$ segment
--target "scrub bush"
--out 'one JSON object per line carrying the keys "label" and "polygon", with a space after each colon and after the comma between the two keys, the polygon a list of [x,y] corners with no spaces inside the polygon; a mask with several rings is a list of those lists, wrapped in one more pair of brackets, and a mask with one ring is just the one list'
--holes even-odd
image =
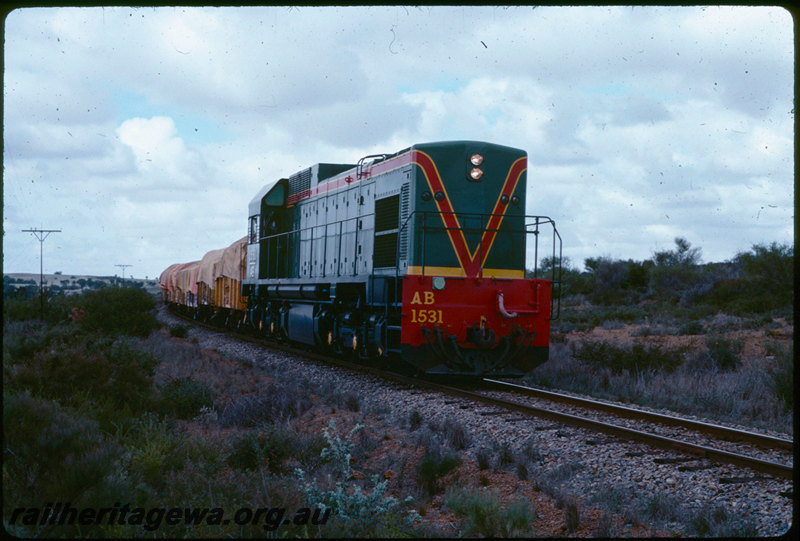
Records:
{"label": "scrub bush", "polygon": [[[4,393],[3,402],[3,492],[5,513],[16,507],[41,507],[47,502],[80,502],[85,505],[102,507],[107,503],[98,496],[111,490],[110,478],[115,471],[114,463],[122,449],[102,433],[97,423],[53,401],[23,393]],[[36,531],[16,532],[20,534],[48,536],[47,532],[53,529],[38,526]],[[61,534],[68,536],[76,534],[65,529]]]}
{"label": "scrub bush", "polygon": [[442,424],[442,429],[445,439],[452,448],[456,450],[460,450],[464,449],[469,445],[470,441],[469,433],[461,422],[448,418]]}
{"label": "scrub bush", "polygon": [[719,335],[711,335],[706,338],[705,343],[710,356],[721,370],[734,370],[739,366],[741,353],[743,349],[743,342],[738,339],[729,339]]}
{"label": "scrub bush", "polygon": [[698,536],[708,537],[731,538],[754,537],[758,536],[758,531],[754,522],[750,519],[739,517],[729,514],[723,506],[719,505],[706,506],[699,510],[692,518],[690,522],[692,533]]}
{"label": "scrub bush", "polygon": [[778,342],[768,342],[765,346],[768,354],[775,358],[776,366],[771,370],[770,375],[772,381],[775,394],[783,404],[785,412],[792,411],[794,404],[794,368],[793,343],[789,343],[787,347],[781,347]]}
{"label": "scrub bush", "polygon": [[617,346],[605,341],[593,342],[584,341],[578,346],[573,346],[573,358],[599,366],[609,368],[613,374],[619,374],[624,370],[631,372],[639,372],[653,370],[661,370],[667,372],[673,372],[683,361],[683,354],[689,349],[684,347],[670,349],[664,348],[659,344],[648,345],[637,343],[630,346]]}
{"label": "scrub bush", "polygon": [[214,396],[213,392],[205,382],[193,380],[189,378],[181,378],[169,382],[161,391],[160,403],[162,411],[170,414],[180,419],[190,419],[196,416],[203,407],[209,407],[213,404]]}
{"label": "scrub bush", "polygon": [[336,471],[335,489],[324,491],[317,486],[316,482],[307,480],[305,471],[298,468],[295,472],[303,488],[309,505],[331,515],[332,522],[326,525],[325,534],[334,536],[351,537],[406,537],[413,536],[413,517],[404,517],[403,509],[412,499],[408,498],[403,502],[389,496],[385,496],[388,480],[379,481],[379,475],[374,475],[371,480],[373,485],[371,492],[365,492],[360,485],[352,482],[351,455],[354,445],[352,441],[354,434],[363,428],[363,425],[356,425],[343,440],[338,434],[335,423],[332,419],[327,427],[322,431],[328,445],[322,450],[321,457],[330,460]]}
{"label": "scrub bush", "polygon": [[308,410],[313,405],[309,396],[297,388],[290,385],[272,383],[257,393],[238,397],[226,405],[220,417],[220,423],[225,427],[235,426],[240,427],[256,427],[261,425],[282,422],[299,415]]}
{"label": "scrub bush", "polygon": [[496,493],[478,489],[459,488],[448,491],[444,500],[446,505],[457,515],[465,518],[464,532],[465,536],[479,535],[485,537],[496,537],[501,538],[529,536],[532,532],[531,523],[536,519],[536,514],[526,499],[520,499],[510,502],[506,508],[501,508],[499,498]]}
{"label": "scrub bush", "polygon": [[98,330],[107,334],[118,334],[142,337],[148,336],[151,331],[159,327],[158,323],[153,312],[155,302],[152,296],[140,289],[128,287],[105,287],[98,290],[89,291],[75,298],[72,302],[83,310],[84,315],[79,323],[82,327],[91,330]]}
{"label": "scrub bush", "polygon": [[261,465],[265,458],[263,449],[257,437],[254,433],[248,433],[243,436],[235,440],[232,446],[232,450],[227,460],[228,465],[235,469],[248,470],[255,470]]}

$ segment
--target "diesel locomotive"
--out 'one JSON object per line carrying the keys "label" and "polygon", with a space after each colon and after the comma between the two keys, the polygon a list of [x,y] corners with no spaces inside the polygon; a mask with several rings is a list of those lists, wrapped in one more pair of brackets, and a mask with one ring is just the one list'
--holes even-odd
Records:
{"label": "diesel locomotive", "polygon": [[[228,287],[240,287],[235,305],[217,306],[220,295],[208,295],[204,304],[197,292],[209,287],[200,278],[203,261],[171,266],[161,276],[166,300],[186,307],[204,318],[213,317],[257,334],[351,356],[365,362],[430,374],[519,377],[548,359],[550,321],[559,315],[561,240],[552,218],[525,215],[527,156],[523,150],[474,140],[418,144],[392,154],[369,155],[352,164],[320,163],[263,187],[249,204],[247,237],[236,243],[239,266],[222,275],[211,275],[207,282],[230,280]],[[544,270],[538,262],[541,256],[546,257]]]}

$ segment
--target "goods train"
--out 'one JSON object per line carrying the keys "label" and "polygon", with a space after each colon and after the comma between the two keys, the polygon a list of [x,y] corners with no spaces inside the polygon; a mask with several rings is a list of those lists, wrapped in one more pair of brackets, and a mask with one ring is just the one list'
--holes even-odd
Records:
{"label": "goods train", "polygon": [[[408,369],[425,375],[522,376],[548,358],[550,320],[557,317],[560,282],[561,239],[550,217],[525,215],[527,155],[522,150],[485,142],[456,141],[418,144],[395,153],[365,156],[355,164],[320,163],[263,187],[249,203],[247,235],[226,248],[209,252],[199,261],[169,266],[160,277],[164,299],[199,318],[248,330],[256,334],[355,357],[363,362]],[[539,266],[539,255],[546,256],[544,268]]]}

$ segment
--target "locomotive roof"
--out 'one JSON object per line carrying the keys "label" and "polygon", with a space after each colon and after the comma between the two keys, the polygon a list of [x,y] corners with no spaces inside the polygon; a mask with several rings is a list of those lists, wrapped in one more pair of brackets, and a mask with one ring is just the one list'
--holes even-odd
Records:
{"label": "locomotive roof", "polygon": [[[254,198],[250,202],[248,206],[249,216],[254,216],[260,214],[262,200],[279,182],[283,181],[287,182],[290,196],[295,195],[315,186],[328,178],[332,178],[350,169],[355,168],[357,164],[343,164],[319,163],[292,175],[287,179],[280,179],[267,184],[261,188]],[[391,154],[382,155],[380,159],[376,159],[373,164],[392,159],[413,149],[421,149],[452,146],[488,146],[509,151],[525,153],[522,149],[481,141],[471,140],[454,140],[423,143],[418,143]]]}

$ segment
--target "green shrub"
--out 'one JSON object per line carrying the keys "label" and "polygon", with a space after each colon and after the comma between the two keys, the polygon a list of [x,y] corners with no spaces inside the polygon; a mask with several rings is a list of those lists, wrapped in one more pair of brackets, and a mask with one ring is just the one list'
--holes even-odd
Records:
{"label": "green shrub", "polygon": [[678,336],[691,335],[696,335],[705,334],[705,330],[702,324],[698,321],[691,321],[680,326],[677,332]]}
{"label": "green shrub", "polygon": [[109,334],[119,334],[143,337],[148,336],[152,330],[156,329],[159,325],[153,312],[155,302],[152,296],[140,289],[128,287],[104,287],[100,289],[87,292],[73,299],[74,305],[80,307],[84,313],[84,317],[79,321],[80,325],[89,330],[97,330]]}
{"label": "green shrub", "polygon": [[[151,413],[145,413],[134,421],[130,430],[121,440],[128,452],[130,459],[129,467],[131,476],[138,481],[142,481],[155,491],[163,489],[171,472],[179,471],[184,467],[186,456],[185,450],[186,444],[185,437],[180,433],[175,431],[172,423],[168,420]],[[147,489],[139,498],[147,496]],[[139,504],[146,503],[140,500]]]}
{"label": "green shrub", "polygon": [[35,395],[76,407],[88,407],[95,412],[95,418],[100,421],[104,429],[108,428],[108,423],[119,420],[126,415],[137,415],[150,406],[152,391],[151,375],[156,361],[152,357],[134,348],[132,344],[124,339],[115,340],[101,339],[93,343],[79,344],[54,343],[46,349],[35,352],[30,359],[19,363],[14,373],[7,381],[10,388],[27,389]]}
{"label": "green shrub", "polygon": [[[780,245],[774,242],[769,245],[757,244],[753,245],[750,252],[737,254],[736,261],[740,263],[745,274],[752,281],[761,289],[772,291],[781,294],[793,292],[794,284],[793,246],[789,244]],[[792,299],[789,295],[783,299]]]}
{"label": "green shrub", "polygon": [[457,454],[448,452],[443,454],[439,448],[427,449],[417,473],[417,483],[429,497],[435,495],[440,489],[438,482],[439,479],[456,468],[461,461]]}
{"label": "green shrub", "polygon": [[360,409],[360,400],[358,394],[352,392],[348,392],[342,397],[344,405],[347,409],[354,412],[358,412]]}
{"label": "green shrub", "polygon": [[464,536],[479,535],[485,537],[498,537],[502,538],[530,536],[531,532],[531,523],[536,519],[536,513],[527,500],[521,499],[511,501],[505,509],[501,508],[499,499],[496,493],[478,489],[459,488],[448,491],[444,500],[446,505],[457,515],[465,518]]}
{"label": "green shrub", "polygon": [[40,311],[41,307],[38,295],[38,289],[36,296],[30,295],[26,289],[21,288],[3,296],[3,319],[4,323],[20,321],[34,320],[40,318]]}
{"label": "green shrub", "polygon": [[[47,502],[82,502],[88,505],[107,503],[95,500],[93,495],[102,492],[110,477],[115,472],[114,463],[122,450],[101,432],[96,422],[81,416],[72,409],[59,406],[56,402],[33,396],[27,393],[5,392],[3,399],[3,423],[4,441],[3,464],[3,493],[5,510],[21,507],[41,507]],[[71,535],[65,529],[61,535]],[[35,533],[47,536],[46,532]]]}
{"label": "green shrub", "polygon": [[737,368],[740,362],[740,356],[743,349],[743,342],[739,339],[729,339],[719,335],[711,335],[706,338],[705,343],[711,357],[719,368],[723,370],[732,370]]}
{"label": "green shrub", "polygon": [[282,424],[276,424],[264,428],[259,437],[264,451],[264,455],[268,460],[268,469],[272,474],[285,473],[287,469],[286,463],[290,460],[294,460],[308,466],[312,466],[319,461],[326,442],[320,437],[304,437]]}
{"label": "green shrub", "polygon": [[233,444],[231,452],[226,462],[234,469],[251,470],[257,469],[264,462],[264,450],[258,438],[254,433],[250,432],[236,439]]}
{"label": "green shrub", "polygon": [[615,374],[619,374],[624,370],[631,372],[639,372],[651,370],[661,370],[667,372],[673,372],[683,361],[683,355],[689,348],[681,347],[671,349],[665,348],[660,344],[647,344],[637,343],[630,346],[620,347],[604,341],[592,342],[584,341],[578,346],[573,346],[573,357],[602,367],[607,367]]}
{"label": "green shrub", "polygon": [[323,433],[328,445],[322,452],[322,457],[330,460],[337,471],[335,489],[325,491],[319,488],[315,482],[306,480],[306,473],[301,469],[296,469],[296,474],[304,490],[308,504],[332,516],[332,523],[325,526],[325,535],[345,537],[410,537],[413,532],[412,518],[404,516],[403,509],[404,505],[410,503],[410,497],[403,502],[385,495],[388,481],[379,481],[379,476],[375,475],[371,480],[374,488],[369,492],[365,493],[360,485],[352,483],[351,454],[354,445],[352,439],[355,433],[362,429],[363,425],[356,425],[343,440],[336,431],[335,423],[332,419]]}
{"label": "green shrub", "polygon": [[772,381],[775,395],[780,399],[784,406],[784,411],[789,411],[793,410],[795,389],[794,388],[794,368],[793,343],[789,343],[786,348],[782,347],[778,342],[767,342],[765,345],[766,352],[775,358],[776,365],[770,372],[770,376]]}
{"label": "green shrub", "polygon": [[205,382],[184,378],[180,378],[169,382],[161,391],[160,401],[161,411],[169,413],[180,419],[190,419],[196,416],[203,407],[208,407],[213,404],[214,394],[210,387]]}
{"label": "green shrub", "polygon": [[257,393],[238,397],[226,405],[220,417],[220,423],[225,427],[234,426],[247,428],[285,421],[292,417],[299,416],[313,405],[309,396],[304,392],[296,387],[287,384],[277,383],[271,383]]}
{"label": "green shrub", "polygon": [[722,505],[715,505],[713,506],[706,506],[701,509],[691,518],[690,523],[692,533],[698,536],[709,537],[731,538],[754,537],[758,536],[758,531],[756,526],[752,519],[747,519],[730,515]]}
{"label": "green shrub", "polygon": [[578,528],[580,524],[579,508],[577,503],[574,498],[568,498],[564,505],[565,519],[565,528],[568,533],[574,533]]}
{"label": "green shrub", "polygon": [[30,321],[17,321],[4,324],[3,333],[3,345],[4,361],[9,362],[13,364],[32,357],[35,352],[43,348],[43,343],[49,327],[41,321],[32,320]]}
{"label": "green shrub", "polygon": [[422,416],[419,411],[413,410],[409,416],[409,429],[414,432],[422,423]]}
{"label": "green shrub", "polygon": [[516,472],[519,479],[523,481],[527,481],[529,473],[527,465],[523,462],[518,462],[516,466]]}
{"label": "green shrub", "polygon": [[638,523],[660,523],[676,521],[680,519],[683,513],[683,507],[677,497],[668,493],[656,491],[656,492],[646,495],[634,500],[629,504],[625,514],[630,519]]}
{"label": "green shrub", "polygon": [[169,326],[169,332],[170,336],[180,338],[186,338],[188,334],[189,327],[187,325],[179,324]]}
{"label": "green shrub", "polygon": [[512,464],[515,462],[515,456],[509,444],[505,442],[496,447],[495,451],[496,459],[496,470],[499,471]]}
{"label": "green shrub", "polygon": [[534,439],[532,438],[527,440],[525,444],[522,446],[521,451],[522,456],[532,461],[536,462],[542,459],[543,456],[537,447]]}
{"label": "green shrub", "polygon": [[654,266],[648,272],[648,285],[651,292],[670,302],[678,301],[685,293],[693,288],[702,277],[702,273],[698,265],[700,258],[701,251],[699,247],[691,248],[691,243],[684,238],[678,237],[674,239],[676,249],[656,252],[653,257]]}
{"label": "green shrub", "polygon": [[469,445],[470,441],[469,433],[462,423],[456,420],[448,418],[442,423],[442,428],[446,440],[451,447],[456,450],[460,450],[464,449]]}
{"label": "green shrub", "polygon": [[476,458],[479,470],[486,470],[490,467],[491,455],[491,450],[487,448],[481,448],[476,454]]}

